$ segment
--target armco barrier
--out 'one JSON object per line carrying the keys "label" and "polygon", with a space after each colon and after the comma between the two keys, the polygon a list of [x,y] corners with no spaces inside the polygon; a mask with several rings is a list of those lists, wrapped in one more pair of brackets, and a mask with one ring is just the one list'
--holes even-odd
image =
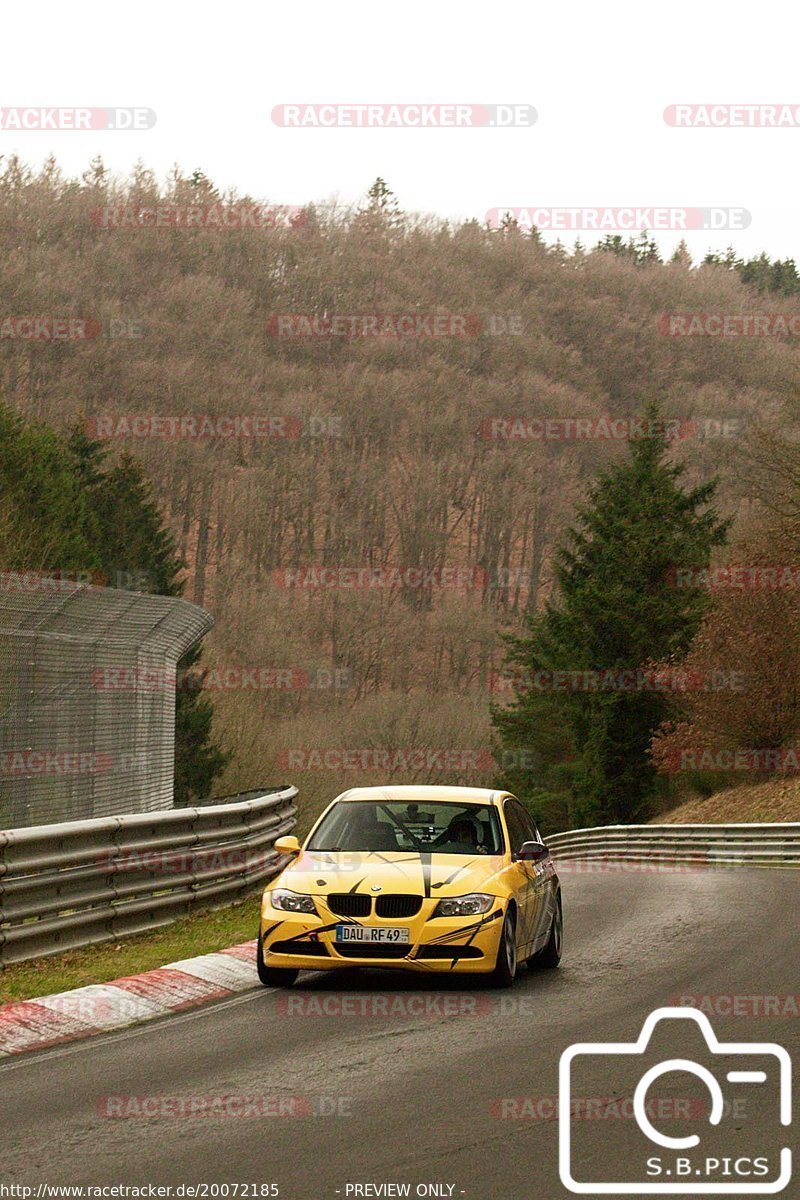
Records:
{"label": "armco barrier", "polygon": [[78,821],[0,832],[0,966],[117,938],[158,927],[202,908],[214,908],[235,899],[280,870],[281,858],[272,848],[276,838],[294,830],[296,787],[282,786],[243,794],[196,807]]}
{"label": "armco barrier", "polygon": [[546,840],[556,861],[643,861],[661,863],[702,863],[706,865],[800,866],[800,823],[743,823],[739,824],[674,824],[618,825],[575,830],[550,836]]}

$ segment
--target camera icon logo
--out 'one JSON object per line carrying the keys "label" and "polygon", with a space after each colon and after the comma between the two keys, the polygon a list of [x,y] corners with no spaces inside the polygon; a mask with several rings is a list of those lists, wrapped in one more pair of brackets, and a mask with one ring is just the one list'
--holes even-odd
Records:
{"label": "camera icon logo", "polygon": [[[760,1153],[743,1154],[740,1139],[727,1131],[725,1118],[733,1109],[726,1093],[734,1092],[734,1100],[774,1113],[777,1127],[791,1125],[791,1059],[785,1048],[773,1043],[719,1042],[706,1015],[694,1008],[663,1007],[648,1015],[637,1041],[628,1043],[577,1043],[567,1048],[561,1056],[559,1071],[559,1170],[562,1184],[572,1193],[587,1195],[773,1195],[784,1190],[792,1177],[792,1152],[789,1146],[772,1146]],[[633,1094],[633,1113],[636,1129],[627,1131],[624,1161],[614,1165],[609,1139],[604,1139],[601,1155],[583,1145],[574,1117],[580,1106],[575,1089],[576,1077],[583,1071],[615,1078],[615,1089],[620,1087],[618,1076],[638,1078]],[[698,1080],[709,1103],[703,1105],[703,1140],[695,1131],[672,1137],[658,1129],[651,1118],[648,1091],[663,1075],[687,1075],[696,1089]],[[667,1057],[640,1071],[658,1025],[660,1033],[673,1045],[676,1034],[700,1033],[708,1056],[708,1066],[686,1057]],[[724,1153],[725,1137],[737,1148],[729,1154]],[[614,1178],[630,1170],[637,1177],[629,1179]],[[724,1090],[720,1079],[734,1086]],[[705,1141],[716,1136],[718,1140],[706,1146]]]}

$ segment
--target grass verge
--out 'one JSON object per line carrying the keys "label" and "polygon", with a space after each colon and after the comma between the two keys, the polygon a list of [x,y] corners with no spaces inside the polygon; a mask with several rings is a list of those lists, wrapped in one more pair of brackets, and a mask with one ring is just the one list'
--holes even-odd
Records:
{"label": "grass verge", "polygon": [[260,897],[260,891],[235,904],[212,912],[199,913],[152,932],[136,935],[119,942],[108,942],[9,966],[0,972],[0,1003],[34,998],[94,983],[105,983],[115,978],[144,972],[169,962],[219,950],[254,938],[257,934]]}

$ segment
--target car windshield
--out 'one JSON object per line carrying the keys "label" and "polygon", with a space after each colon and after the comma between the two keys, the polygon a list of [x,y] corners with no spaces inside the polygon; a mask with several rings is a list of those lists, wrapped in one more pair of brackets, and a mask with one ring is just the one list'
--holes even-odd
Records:
{"label": "car windshield", "polygon": [[497,811],[494,806],[443,801],[414,803],[388,801],[344,801],[336,805],[323,820],[309,842],[308,849],[332,852],[404,851],[429,852],[455,855],[500,854],[503,849],[503,838]]}

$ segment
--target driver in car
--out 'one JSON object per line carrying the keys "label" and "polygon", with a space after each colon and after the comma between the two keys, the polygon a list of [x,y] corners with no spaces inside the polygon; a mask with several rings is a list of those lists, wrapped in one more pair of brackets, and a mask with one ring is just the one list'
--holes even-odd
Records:
{"label": "driver in car", "polygon": [[453,818],[439,841],[464,845],[476,853],[488,853],[483,843],[483,832],[479,822],[476,818],[466,814],[462,814]]}

